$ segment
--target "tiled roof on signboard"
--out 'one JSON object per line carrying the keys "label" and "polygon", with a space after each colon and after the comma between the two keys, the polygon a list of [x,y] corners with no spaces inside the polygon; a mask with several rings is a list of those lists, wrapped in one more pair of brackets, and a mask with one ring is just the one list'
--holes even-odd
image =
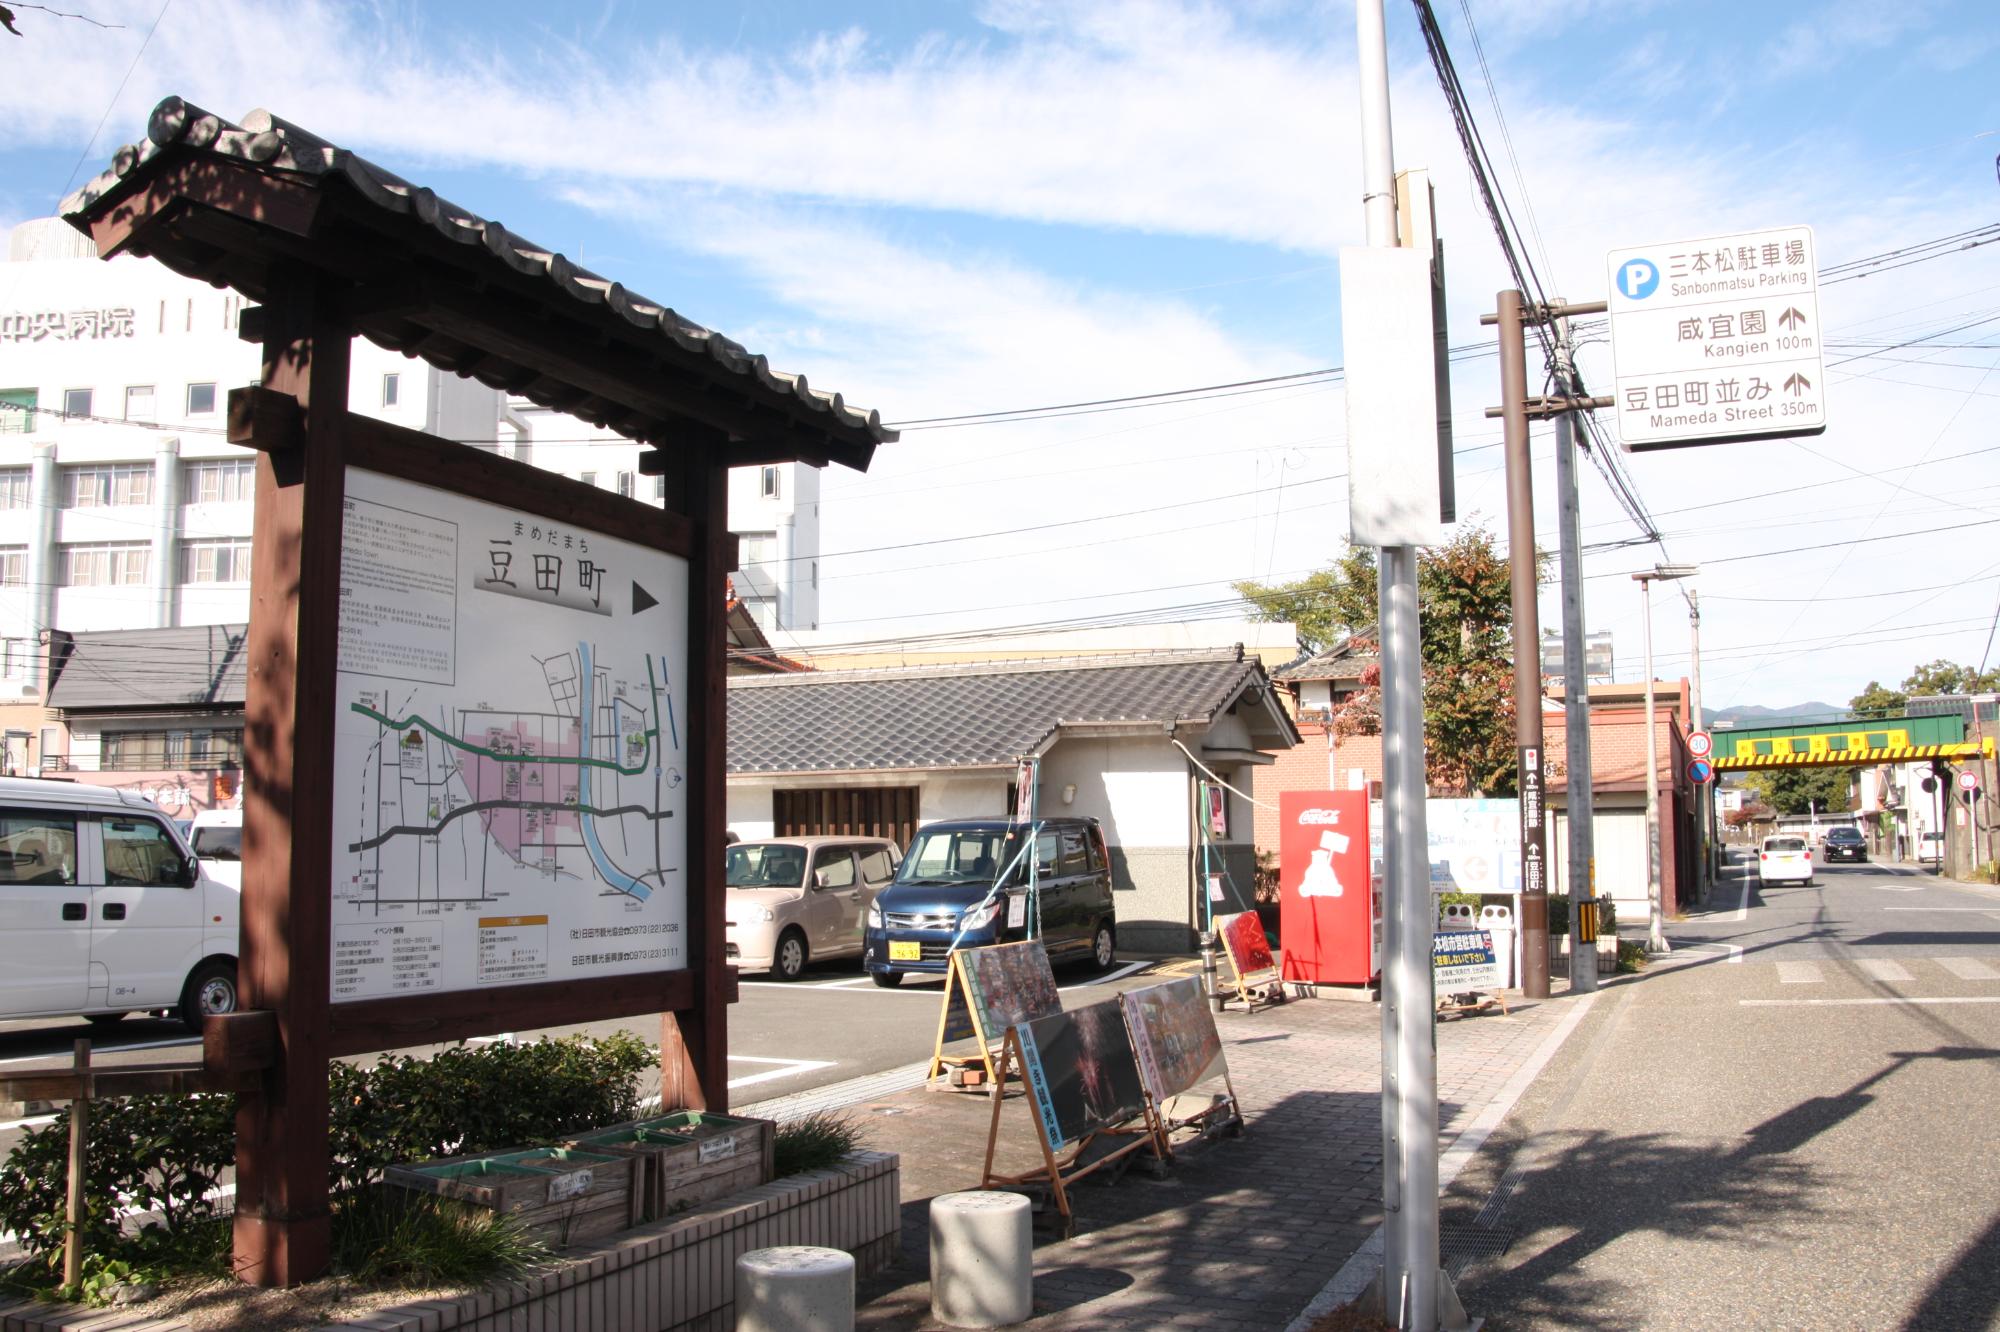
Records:
{"label": "tiled roof on signboard", "polygon": [[1284,748],[1297,740],[1281,708],[1270,701],[1263,667],[1235,651],[1109,656],[967,666],[962,664],[729,679],[728,770],[733,774],[950,769],[1003,767],[1047,747],[1064,727],[1128,726],[1165,736],[1174,724],[1203,726],[1248,694],[1270,715],[1264,723]]}
{"label": "tiled roof on signboard", "polygon": [[58,634],[51,648],[53,676],[47,706],[60,711],[168,711],[188,709],[241,709],[245,698],[245,625],[236,624]]}
{"label": "tiled roof on signboard", "polygon": [[[166,178],[177,163],[222,164],[315,189],[341,182],[373,208],[378,232],[391,226],[451,242],[440,251],[469,269],[531,279],[550,298],[548,306],[604,336],[652,335],[640,342],[678,367],[721,369],[720,383],[737,385],[762,413],[786,413],[834,441],[839,459],[866,467],[866,449],[898,438],[876,412],[850,407],[839,393],[813,389],[804,376],[774,370],[762,355],[517,234],[263,109],[235,123],[171,96],[152,111],[146,139],[117,149],[112,166],[62,202],[63,217],[82,230],[153,188],[182,189]],[[345,273],[360,284],[351,312],[357,328],[372,340],[549,405],[625,431],[619,410],[585,403],[590,390],[538,373],[537,360],[517,343],[467,346],[408,321],[411,303],[440,297],[385,261],[382,273]],[[242,228],[199,218],[191,229],[168,217],[136,247],[174,268],[261,299],[262,263],[271,254],[293,254],[332,264],[317,228],[302,248],[289,236],[262,253]],[[376,236],[382,261],[397,258]]]}

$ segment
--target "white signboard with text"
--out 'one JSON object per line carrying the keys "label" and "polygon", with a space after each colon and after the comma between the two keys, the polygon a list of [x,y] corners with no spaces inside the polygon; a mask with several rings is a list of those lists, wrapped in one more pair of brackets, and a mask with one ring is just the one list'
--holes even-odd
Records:
{"label": "white signboard with text", "polygon": [[1824,365],[1813,235],[1810,227],[1797,226],[1616,250],[1610,254],[1608,298],[1618,432],[1626,449],[1642,450],[1824,432],[1827,424]]}
{"label": "white signboard with text", "polygon": [[354,468],[347,471],[333,781],[335,832],[331,949],[333,1002],[686,968],[685,755],[687,561],[676,556],[476,499]]}

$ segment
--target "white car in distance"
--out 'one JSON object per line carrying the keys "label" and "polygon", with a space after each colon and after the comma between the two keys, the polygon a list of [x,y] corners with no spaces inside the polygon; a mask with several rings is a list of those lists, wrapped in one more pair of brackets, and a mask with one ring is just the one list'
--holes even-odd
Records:
{"label": "white car in distance", "polygon": [[1759,883],[1786,882],[1800,882],[1810,887],[1815,882],[1810,845],[1804,836],[1780,834],[1766,837],[1760,847],[1757,864]]}

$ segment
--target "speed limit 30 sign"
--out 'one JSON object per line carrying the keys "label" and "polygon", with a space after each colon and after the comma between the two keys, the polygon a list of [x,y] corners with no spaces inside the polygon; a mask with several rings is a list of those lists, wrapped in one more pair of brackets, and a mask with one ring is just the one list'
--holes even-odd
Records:
{"label": "speed limit 30 sign", "polygon": [[1711,756],[1713,748],[1712,735],[1705,731],[1694,731],[1687,734],[1686,745],[1690,757],[1698,759],[1705,759]]}

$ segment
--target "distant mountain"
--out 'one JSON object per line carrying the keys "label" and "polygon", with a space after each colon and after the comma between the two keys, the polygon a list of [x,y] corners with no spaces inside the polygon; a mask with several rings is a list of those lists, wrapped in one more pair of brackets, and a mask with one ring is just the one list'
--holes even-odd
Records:
{"label": "distant mountain", "polygon": [[1837,720],[1847,716],[1848,708],[1819,701],[1777,707],[1748,705],[1719,709],[1703,709],[1704,725],[1711,728],[1718,726],[1759,727],[1783,724],[1789,722],[1819,722]]}

